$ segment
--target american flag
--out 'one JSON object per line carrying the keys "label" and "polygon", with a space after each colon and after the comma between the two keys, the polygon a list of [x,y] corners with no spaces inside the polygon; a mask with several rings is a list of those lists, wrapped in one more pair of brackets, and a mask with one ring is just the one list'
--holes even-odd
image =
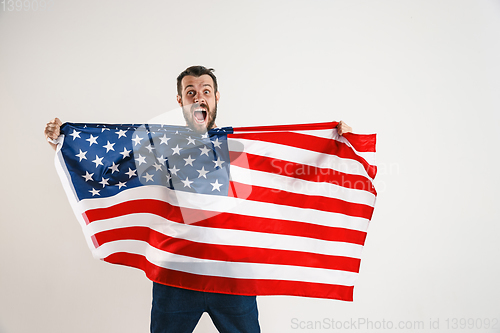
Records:
{"label": "american flag", "polygon": [[352,301],[354,284],[359,272],[361,255],[376,198],[373,180],[376,174],[375,157],[376,136],[348,133],[339,137],[335,122],[326,123],[213,129],[202,135],[183,126],[86,124],[65,123],[62,127],[56,157],[56,166],[70,202],[94,256],[108,262],[142,269],[151,281],[188,289],[242,295],[288,295],[327,298]]}

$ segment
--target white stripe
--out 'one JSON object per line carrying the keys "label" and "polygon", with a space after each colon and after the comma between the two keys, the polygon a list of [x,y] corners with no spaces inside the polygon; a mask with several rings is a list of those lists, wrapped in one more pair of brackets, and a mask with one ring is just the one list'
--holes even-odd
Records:
{"label": "white stripe", "polygon": [[145,256],[148,261],[160,267],[195,274],[233,278],[252,279],[268,279],[277,280],[298,281],[316,283],[335,284],[347,286],[353,286],[358,274],[358,273],[317,268],[296,266],[250,263],[237,263],[213,260],[201,259],[178,255],[159,250],[142,241],[125,240],[107,243],[95,250],[94,255],[100,258],[104,258],[114,253],[121,252],[131,253]]}
{"label": "white stripe", "polygon": [[239,152],[243,152],[260,156],[275,158],[296,163],[308,165],[320,168],[326,168],[341,172],[348,174],[360,175],[372,179],[367,173],[363,165],[359,162],[355,160],[346,158],[341,158],[335,155],[324,154],[299,148],[279,144],[243,139],[228,138],[228,146],[230,151]]}
{"label": "white stripe", "polygon": [[167,236],[201,243],[232,246],[240,246],[279,250],[285,250],[315,253],[327,255],[348,257],[360,259],[361,257],[362,245],[340,242],[322,240],[304,237],[256,232],[250,231],[227,229],[222,229],[176,223],[155,215],[142,213],[140,214],[132,214],[94,222],[91,223],[84,228],[84,232],[87,238],[99,232],[121,228],[139,226],[147,227]]}
{"label": "white stripe", "polygon": [[291,177],[254,170],[247,169],[232,165],[230,173],[233,181],[249,185],[266,187],[272,190],[286,191],[300,194],[321,196],[339,199],[348,202],[363,204],[373,207],[375,202],[375,195],[369,191],[348,188],[331,183],[308,181]]}
{"label": "white stripe", "polygon": [[[207,210],[208,206],[211,212],[220,213],[231,213],[257,217],[279,219],[308,223],[333,227],[338,227],[367,232],[369,220],[362,218],[335,213],[309,209],[305,209],[294,207],[254,201],[231,197],[217,196],[186,192],[172,190],[166,187],[149,185],[125,190],[112,197],[96,199],[85,199],[79,202],[75,212],[78,216],[90,209],[108,207],[128,200],[145,199],[154,199],[166,202],[172,205],[186,208]],[[186,215],[187,221],[184,223],[193,223],[198,220],[191,220]]]}

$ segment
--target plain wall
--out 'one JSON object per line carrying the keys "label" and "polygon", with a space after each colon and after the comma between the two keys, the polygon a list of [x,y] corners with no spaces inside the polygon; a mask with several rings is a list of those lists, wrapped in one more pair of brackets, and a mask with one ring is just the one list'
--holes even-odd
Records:
{"label": "plain wall", "polygon": [[[138,270],[104,263],[93,259],[60,184],[53,163],[54,154],[42,135],[45,123],[56,116],[70,122],[141,123],[177,109],[175,77],[188,66],[198,64],[215,68],[221,92],[218,126],[237,126],[300,123],[344,120],[359,133],[378,133],[378,172],[376,183],[379,195],[363,253],[362,264],[353,302],[281,296],[258,297],[262,332],[331,332],[336,324],[351,332],[382,332],[391,325],[394,331],[500,332],[500,241],[498,150],[500,142],[500,2],[471,0],[401,1],[290,1],[47,1],[51,11],[33,10],[34,0],[28,0],[18,12],[9,2],[0,4],[0,74],[1,150],[0,245],[0,333],[148,332],[152,283]],[[216,332],[205,314],[195,332]],[[484,328],[487,319],[496,322],[496,330]],[[462,317],[468,321],[462,330]]]}

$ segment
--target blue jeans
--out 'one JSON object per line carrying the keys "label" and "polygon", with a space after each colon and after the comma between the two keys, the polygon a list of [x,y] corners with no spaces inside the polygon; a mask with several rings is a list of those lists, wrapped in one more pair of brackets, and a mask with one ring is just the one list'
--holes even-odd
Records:
{"label": "blue jeans", "polygon": [[156,283],[153,283],[153,299],[151,315],[151,333],[165,333],[170,332],[177,333],[192,332],[204,312],[208,313],[219,332],[235,333],[239,332],[246,333],[256,333],[260,332],[257,305],[255,296],[245,296],[203,292],[173,287]]}

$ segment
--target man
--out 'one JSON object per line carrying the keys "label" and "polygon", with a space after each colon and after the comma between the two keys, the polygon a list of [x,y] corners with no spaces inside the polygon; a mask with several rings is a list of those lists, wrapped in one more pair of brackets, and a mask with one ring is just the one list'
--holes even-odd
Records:
{"label": "man", "polygon": [[[208,313],[217,329],[221,332],[260,332],[256,296],[231,295],[226,294],[203,292],[173,287],[153,282],[153,297],[151,317],[151,332],[155,333],[172,332],[192,332],[204,312]],[[187,126],[199,133],[203,133],[208,130],[216,127],[217,106],[220,96],[218,89],[217,80],[212,69],[208,69],[202,66],[191,66],[184,71],[177,77],[177,101],[181,107]],[[56,145],[49,140],[55,140],[59,135],[62,122],[57,117],[45,126],[45,136],[55,150]],[[353,130],[341,121],[337,128],[340,135]]]}

